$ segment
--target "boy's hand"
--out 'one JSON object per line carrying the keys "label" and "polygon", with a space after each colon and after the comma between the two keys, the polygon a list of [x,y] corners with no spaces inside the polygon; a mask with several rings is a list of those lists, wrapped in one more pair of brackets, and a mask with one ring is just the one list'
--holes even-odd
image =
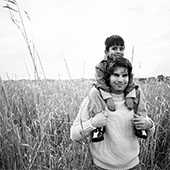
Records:
{"label": "boy's hand", "polygon": [[136,129],[141,130],[146,130],[151,128],[152,126],[152,122],[146,117],[135,114],[133,119],[132,120],[133,124],[135,125]]}
{"label": "boy's hand", "polygon": [[134,108],[134,98],[128,97],[126,98],[125,99],[125,104],[129,110],[135,109]]}
{"label": "boy's hand", "polygon": [[91,120],[91,122],[92,126],[97,127],[102,127],[106,125],[107,123],[108,114],[107,111],[103,111],[103,112],[96,114]]}

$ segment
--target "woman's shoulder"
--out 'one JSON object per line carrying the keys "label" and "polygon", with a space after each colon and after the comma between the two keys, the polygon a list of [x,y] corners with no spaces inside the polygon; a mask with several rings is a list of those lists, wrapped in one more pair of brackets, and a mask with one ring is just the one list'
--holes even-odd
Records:
{"label": "woman's shoulder", "polygon": [[89,98],[97,98],[95,97],[99,96],[99,90],[94,86],[92,86],[88,94]]}
{"label": "woman's shoulder", "polygon": [[88,95],[89,101],[89,110],[93,112],[93,113],[97,113],[101,111],[105,108],[105,105],[104,100],[103,100],[99,91],[94,85],[90,90]]}

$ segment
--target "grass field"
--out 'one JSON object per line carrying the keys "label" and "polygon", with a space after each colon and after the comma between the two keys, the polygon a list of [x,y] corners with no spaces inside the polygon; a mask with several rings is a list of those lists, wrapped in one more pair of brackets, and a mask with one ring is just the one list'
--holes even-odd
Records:
{"label": "grass field", "polygon": [[[86,95],[92,83],[92,80],[81,80],[65,80],[56,81],[52,80],[40,81],[30,81],[26,80],[18,81],[5,81],[0,83],[0,164],[0,169],[3,170],[81,170],[90,170],[92,166],[87,144],[84,140],[79,143],[72,142],[69,137],[70,126],[78,111],[81,102]],[[147,108],[149,115],[154,121],[156,125],[156,130],[154,135],[145,140],[140,140],[141,148],[140,157],[142,165],[142,170],[170,170],[170,83],[167,81],[150,81],[145,83],[139,82],[142,88],[146,98],[147,104]]]}

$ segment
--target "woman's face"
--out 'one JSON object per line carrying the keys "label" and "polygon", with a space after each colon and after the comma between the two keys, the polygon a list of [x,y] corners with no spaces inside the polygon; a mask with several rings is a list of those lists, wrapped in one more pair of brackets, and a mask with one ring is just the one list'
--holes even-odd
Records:
{"label": "woman's face", "polygon": [[115,68],[112,75],[110,77],[110,85],[113,93],[119,94],[123,93],[128,84],[129,80],[128,71],[128,69],[124,67],[118,67],[120,66],[116,67]]}

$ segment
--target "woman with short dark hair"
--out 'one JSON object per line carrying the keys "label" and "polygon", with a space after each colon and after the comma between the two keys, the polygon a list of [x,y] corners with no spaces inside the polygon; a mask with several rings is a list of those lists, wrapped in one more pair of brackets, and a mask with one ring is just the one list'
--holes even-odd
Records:
{"label": "woman with short dark hair", "polygon": [[[124,94],[125,90],[128,86],[131,74],[132,74],[132,67],[130,62],[125,58],[118,58],[109,64],[107,69],[107,73],[105,77],[107,84],[110,89],[110,92],[107,92],[101,89],[98,89],[94,86],[91,88],[89,93],[82,103],[78,114],[76,118],[71,127],[71,136],[70,134],[72,140],[78,140],[86,136],[91,136],[92,132],[97,128],[101,127],[105,127],[105,129],[102,140],[98,142],[92,142],[92,139],[89,144],[92,157],[97,170],[128,170],[132,169],[135,170],[140,169],[139,162],[139,154],[140,146],[136,135],[134,131],[135,127],[138,130],[146,130],[148,134],[149,132],[153,132],[154,128],[154,124],[152,120],[148,117],[146,111],[141,107],[143,102],[144,101],[140,100],[139,107],[139,114],[141,111],[141,114],[135,115],[134,110],[129,110],[125,104],[125,96]],[[113,98],[115,106],[115,111],[109,110],[105,102],[107,98]]]}

